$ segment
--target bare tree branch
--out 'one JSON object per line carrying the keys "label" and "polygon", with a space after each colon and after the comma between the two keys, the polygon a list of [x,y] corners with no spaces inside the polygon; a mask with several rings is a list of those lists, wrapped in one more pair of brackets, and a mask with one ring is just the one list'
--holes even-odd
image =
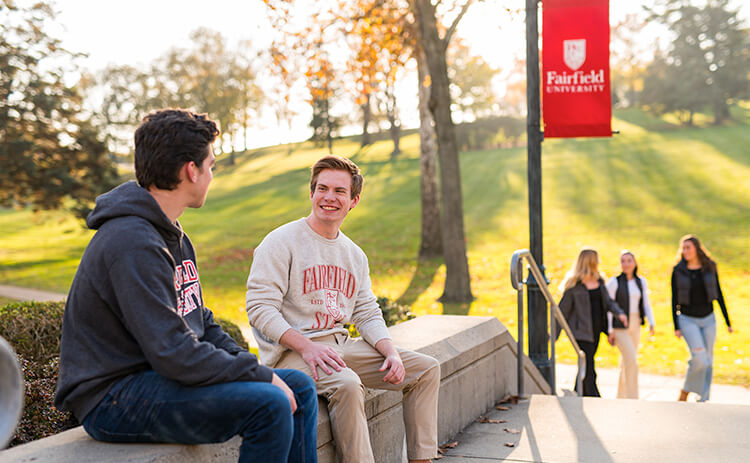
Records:
{"label": "bare tree branch", "polygon": [[453,34],[457,28],[458,24],[469,8],[474,1],[475,0],[467,0],[463,6],[460,12],[451,25],[447,31],[443,40],[443,44],[446,49],[449,44]]}

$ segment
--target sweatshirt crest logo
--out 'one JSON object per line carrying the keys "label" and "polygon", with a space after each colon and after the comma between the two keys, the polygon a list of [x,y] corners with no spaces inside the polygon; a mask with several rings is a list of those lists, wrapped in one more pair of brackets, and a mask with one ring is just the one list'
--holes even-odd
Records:
{"label": "sweatshirt crest logo", "polygon": [[584,64],[586,57],[586,39],[576,39],[574,40],[563,40],[563,46],[564,50],[563,56],[564,62],[571,70],[575,71]]}

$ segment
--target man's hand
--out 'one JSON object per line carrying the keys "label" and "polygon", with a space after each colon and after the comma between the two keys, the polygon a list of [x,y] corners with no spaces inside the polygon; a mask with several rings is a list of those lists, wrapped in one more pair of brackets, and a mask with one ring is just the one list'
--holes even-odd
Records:
{"label": "man's hand", "polygon": [[302,358],[311,370],[314,381],[318,381],[319,377],[316,367],[320,367],[320,369],[328,375],[332,374],[331,366],[335,371],[339,372],[347,366],[344,361],[334,349],[328,346],[310,341],[300,352]]}
{"label": "man's hand", "polygon": [[316,382],[320,379],[316,368],[319,367],[328,375],[332,374],[331,367],[337,371],[341,371],[342,368],[346,368],[345,362],[334,349],[328,346],[312,341],[293,329],[288,329],[281,337],[279,341],[281,344],[299,353],[310,369],[312,377]]}
{"label": "man's hand", "polygon": [[379,371],[388,371],[383,379],[384,382],[388,382],[394,384],[400,384],[405,379],[405,368],[398,352],[390,339],[386,338],[378,341],[374,347],[379,352],[386,358]]}
{"label": "man's hand", "polygon": [[614,332],[610,332],[608,335],[608,341],[611,346],[614,346],[615,344],[615,337]]}
{"label": "man's hand", "polygon": [[296,413],[297,406],[295,397],[293,392],[283,380],[274,372],[271,383],[278,387],[282,389],[282,390],[286,395],[290,403],[292,414]]}
{"label": "man's hand", "polygon": [[625,328],[629,327],[628,326],[628,317],[624,313],[619,315],[618,316],[619,320],[620,320]]}
{"label": "man's hand", "polygon": [[384,371],[388,370],[388,373],[383,377],[383,382],[388,382],[394,384],[399,384],[403,382],[405,375],[405,369],[402,361],[398,353],[396,351],[394,354],[390,355],[386,358],[379,371]]}
{"label": "man's hand", "polygon": [[682,337],[681,330],[677,329],[676,331],[675,329],[675,335],[679,340]]}
{"label": "man's hand", "polygon": [[728,331],[730,334],[734,333],[734,331],[733,327],[729,326],[728,327]]}

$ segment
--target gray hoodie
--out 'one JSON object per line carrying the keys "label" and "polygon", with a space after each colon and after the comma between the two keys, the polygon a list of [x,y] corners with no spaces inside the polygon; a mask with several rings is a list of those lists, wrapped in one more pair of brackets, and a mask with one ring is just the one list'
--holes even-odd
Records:
{"label": "gray hoodie", "polygon": [[273,370],[259,364],[256,357],[241,348],[214,322],[212,312],[204,306],[193,246],[177,222],[172,224],[152,196],[134,182],[128,182],[97,198],[96,206],[87,219],[87,225],[97,231],[85,251],[70,289],[64,314],[59,375],[55,400],[55,407],[73,412],[80,421],[100,402],[114,383],[133,373],[150,369],[167,378],[188,386],[199,386],[236,381],[271,381]]}

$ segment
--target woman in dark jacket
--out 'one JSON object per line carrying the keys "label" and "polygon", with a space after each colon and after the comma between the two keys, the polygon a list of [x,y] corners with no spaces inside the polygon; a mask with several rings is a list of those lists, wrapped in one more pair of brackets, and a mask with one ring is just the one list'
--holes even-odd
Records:
{"label": "woman in dark jacket", "polygon": [[600,338],[600,334],[607,332],[607,321],[606,312],[612,312],[627,328],[628,320],[622,309],[610,297],[606,288],[603,278],[598,269],[599,264],[598,253],[592,249],[583,249],[579,254],[574,267],[568,274],[562,285],[564,292],[559,306],[579,345],[586,355],[586,369],[583,381],[583,396],[600,397],[596,382],[596,375],[594,361]]}
{"label": "woman in dark jacket", "polygon": [[712,377],[713,351],[716,335],[716,320],[714,315],[713,300],[718,301],[729,332],[733,332],[718,278],[716,264],[711,258],[707,250],[694,235],[687,235],[681,238],[678,253],[678,262],[673,269],[671,280],[673,321],[677,338],[684,337],[691,354],[685,381],[678,400],[686,401],[690,391],[699,394],[699,401],[708,401]]}

